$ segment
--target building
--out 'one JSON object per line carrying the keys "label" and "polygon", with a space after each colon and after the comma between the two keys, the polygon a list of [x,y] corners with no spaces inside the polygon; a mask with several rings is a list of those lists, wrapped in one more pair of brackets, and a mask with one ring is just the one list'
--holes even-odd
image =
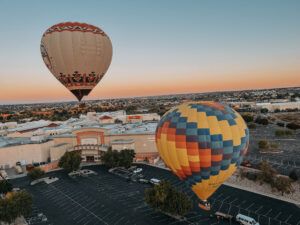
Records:
{"label": "building", "polygon": [[81,155],[83,161],[90,162],[99,162],[101,156],[109,149],[120,151],[123,149],[133,149],[136,154],[136,161],[148,160],[153,162],[158,156],[155,141],[155,131],[157,123],[153,122],[117,124],[112,123],[113,116],[107,115],[103,115],[99,118],[93,118],[71,119],[60,124],[43,123],[29,124],[12,129],[8,135],[0,136],[0,167],[7,168],[15,166],[18,161],[22,164],[43,163],[56,163],[66,151],[75,151]]}

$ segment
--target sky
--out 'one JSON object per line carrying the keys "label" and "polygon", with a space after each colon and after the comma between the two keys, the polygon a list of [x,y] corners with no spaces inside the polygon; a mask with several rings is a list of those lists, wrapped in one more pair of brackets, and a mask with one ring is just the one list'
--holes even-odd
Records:
{"label": "sky", "polygon": [[57,81],[44,64],[40,52],[41,35],[52,25],[62,22],[72,21],[89,23],[99,27],[110,37],[113,47],[113,55],[111,64],[105,76],[86,99],[100,99],[203,92],[231,90],[260,89],[283,87],[300,86],[300,1],[264,0],[241,1],[237,0],[218,1],[214,0],[116,0],[25,0],[0,0],[0,104],[61,101],[77,100],[62,84]]}

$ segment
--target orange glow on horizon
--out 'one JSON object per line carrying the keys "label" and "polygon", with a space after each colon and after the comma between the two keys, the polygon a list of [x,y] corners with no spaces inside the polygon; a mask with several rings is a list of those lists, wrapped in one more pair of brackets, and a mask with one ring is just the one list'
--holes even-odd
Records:
{"label": "orange glow on horizon", "polygon": [[[170,81],[168,77],[171,76],[164,76],[160,81],[154,80],[148,80],[142,83],[139,80],[126,83],[118,82],[114,82],[112,73],[109,78],[99,83],[89,96],[84,98],[83,100],[95,99],[116,98],[133,97],[159,95],[187,93],[195,93],[221,91],[258,89],[262,89],[300,86],[299,71],[295,70],[296,71],[290,71],[289,75],[283,75],[282,72],[263,74],[245,74],[241,76],[231,75],[222,75],[226,79],[221,79],[220,76],[213,77],[189,74],[189,77],[193,77],[192,80],[184,79],[177,77]],[[62,86],[59,82],[56,81],[48,84],[44,83],[39,86],[38,82],[29,84],[28,86],[19,83],[13,86],[7,85],[2,86],[0,92],[0,102],[21,102],[58,101],[77,100],[67,89]]]}

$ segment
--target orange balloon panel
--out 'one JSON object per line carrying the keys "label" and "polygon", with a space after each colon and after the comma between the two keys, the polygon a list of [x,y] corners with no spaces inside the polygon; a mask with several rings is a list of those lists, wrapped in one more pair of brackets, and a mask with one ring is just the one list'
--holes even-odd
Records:
{"label": "orange balloon panel", "polygon": [[188,184],[201,200],[205,200],[216,191],[219,186],[232,175],[241,162],[243,157],[247,150],[249,139],[249,134],[247,126],[241,116],[235,111],[226,105],[213,102],[190,102],[178,106],[168,111],[161,119],[157,127],[156,134],[156,142],[159,153],[164,162],[171,170],[171,171]]}
{"label": "orange balloon panel", "polygon": [[41,51],[42,57],[46,65],[53,75],[69,90],[77,97],[80,102],[83,96],[88,95],[93,88],[100,82],[107,70],[111,62],[112,54],[112,45],[108,36],[99,28],[95,26],[83,23],[77,23],[68,22],[55,25],[46,30],[42,37],[41,44]]}

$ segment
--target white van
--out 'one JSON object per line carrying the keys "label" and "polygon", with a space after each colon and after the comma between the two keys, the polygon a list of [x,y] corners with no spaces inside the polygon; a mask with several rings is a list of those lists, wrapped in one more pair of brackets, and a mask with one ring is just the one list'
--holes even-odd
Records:
{"label": "white van", "polygon": [[259,222],[256,222],[255,219],[252,218],[241,214],[238,214],[236,217],[236,221],[243,225],[260,225]]}

